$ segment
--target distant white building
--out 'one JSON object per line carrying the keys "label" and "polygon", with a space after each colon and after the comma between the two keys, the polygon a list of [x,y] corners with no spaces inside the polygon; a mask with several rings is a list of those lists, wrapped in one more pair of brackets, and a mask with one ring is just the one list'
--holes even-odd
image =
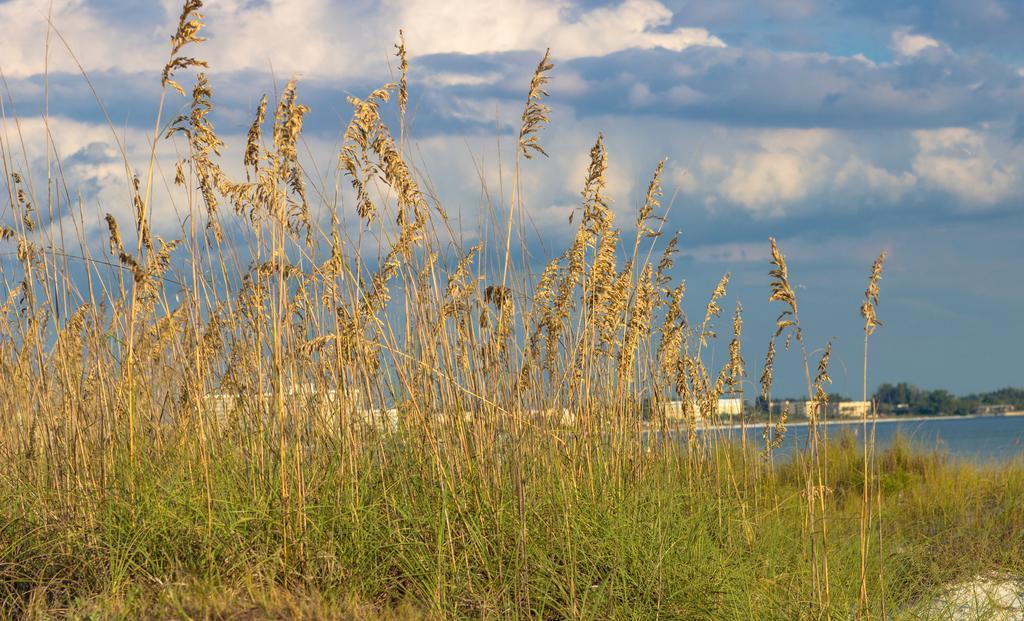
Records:
{"label": "distant white building", "polygon": [[871,401],[844,401],[831,404],[829,404],[829,414],[839,418],[861,418],[871,415]]}
{"label": "distant white building", "polygon": [[[666,401],[661,404],[663,409],[663,414],[667,420],[685,420],[687,417],[687,410],[685,401],[681,400],[672,400],[670,401]],[[691,404],[691,411],[696,412],[698,411],[696,404]]]}
{"label": "distant white building", "polygon": [[743,406],[743,400],[739,398],[719,398],[717,404],[717,415],[734,416],[742,414]]}
{"label": "distant white building", "polygon": [[986,404],[984,405],[980,405],[972,409],[971,413],[975,415],[988,416],[998,416],[1002,415],[1015,414],[1019,409],[1009,404]]}
{"label": "distant white building", "polygon": [[[823,415],[828,418],[861,418],[871,414],[872,405],[870,401],[843,401],[828,403],[823,411],[819,411],[819,415]],[[781,405],[783,411],[787,416],[795,418],[809,418],[815,406],[815,402],[802,400],[800,401],[783,401]]]}
{"label": "distant white building", "polygon": [[787,416],[793,418],[809,418],[814,406],[813,402],[800,400],[802,401],[781,401],[781,412]]}
{"label": "distant white building", "polygon": [[[319,389],[313,384],[298,384],[285,388],[283,400],[289,425],[297,422],[314,423],[331,428],[337,428],[343,420],[351,418],[373,427],[393,429],[397,427],[398,413],[396,408],[370,408],[361,398],[360,392],[355,389],[338,390],[333,388]],[[214,425],[224,425],[243,416],[272,420],[276,415],[276,398],[273,391],[265,391],[261,394],[245,396],[239,393],[219,392],[205,394],[202,398],[202,412]]]}
{"label": "distant white building", "polygon": [[[694,418],[697,424],[701,424],[705,416],[696,400],[691,400],[688,408],[685,400],[668,400],[659,403],[660,413],[669,421],[686,421],[689,415]],[[717,400],[715,415],[720,416],[736,416],[742,414],[743,404],[742,399],[734,398]],[[646,405],[648,416],[654,414],[649,401]]]}
{"label": "distant white building", "polygon": [[677,422],[686,421],[688,416],[694,416],[699,425],[702,418],[700,411],[695,402],[691,400],[689,411],[684,400],[670,400],[662,401],[657,404],[658,411],[655,410],[650,399],[645,399],[643,406],[646,418],[655,418],[659,415],[663,416],[668,421]]}

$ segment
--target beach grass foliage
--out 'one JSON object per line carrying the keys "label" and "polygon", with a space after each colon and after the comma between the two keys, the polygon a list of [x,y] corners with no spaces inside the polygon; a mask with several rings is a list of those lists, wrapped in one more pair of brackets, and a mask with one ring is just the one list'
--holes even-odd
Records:
{"label": "beach grass foliage", "polygon": [[[350,99],[333,172],[311,172],[301,156],[305,106],[296,80],[259,101],[237,163],[212,123],[216,89],[202,57],[202,2],[187,0],[175,28],[146,163],[123,161],[127,202],[99,215],[64,188],[59,156],[48,151],[48,176],[32,175],[17,118],[4,113],[0,147],[6,193],[0,212],[0,379],[0,616],[39,618],[594,618],[767,619],[878,618],[907,614],[949,580],[991,571],[1024,572],[1024,466],[972,467],[898,443],[882,453],[850,436],[828,439],[819,431],[826,411],[830,347],[804,332],[785,254],[773,238],[765,288],[780,312],[761,377],[761,395],[769,400],[777,354],[802,364],[811,405],[807,428],[790,427],[785,412],[773,413],[761,442],[733,443],[717,432],[720,398],[744,398],[743,308],[729,302],[729,274],[702,300],[699,318],[682,311],[686,289],[674,266],[680,238],[665,230],[661,163],[656,168],[634,222],[617,223],[605,189],[610,156],[599,133],[592,148],[568,247],[558,256],[537,256],[526,236],[523,167],[540,165],[558,146],[544,144],[552,56],[544,54],[529,84],[514,154],[511,191],[488,205],[476,235],[460,230],[408,158],[409,61],[403,38],[396,47],[397,81]],[[864,305],[866,394],[868,338],[878,327],[883,255],[870,270]],[[777,455],[783,436],[806,431],[805,451]],[[728,344],[724,362],[710,363],[715,340]],[[170,171],[158,155],[169,145],[178,156]],[[154,224],[172,208],[180,217],[174,227]],[[872,438],[867,415],[857,430]]]}

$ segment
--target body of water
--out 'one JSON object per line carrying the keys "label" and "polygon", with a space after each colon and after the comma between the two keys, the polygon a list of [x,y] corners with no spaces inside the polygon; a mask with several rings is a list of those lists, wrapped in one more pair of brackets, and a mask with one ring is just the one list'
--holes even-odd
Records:
{"label": "body of water", "polygon": [[[875,428],[876,445],[880,451],[888,446],[898,434],[919,449],[938,451],[955,458],[979,462],[1004,462],[1024,455],[1024,416],[966,416],[956,417],[914,418],[877,421]],[[787,455],[797,448],[805,448],[807,443],[807,423],[791,423],[781,447],[776,452],[777,457]],[[845,432],[853,433],[860,442],[865,432],[860,421],[827,422],[819,427],[820,432],[833,439]],[[762,434],[763,424],[747,427],[748,442],[756,446],[763,446]],[[739,427],[719,428],[716,432],[739,440]],[[866,430],[871,434],[871,422]]]}

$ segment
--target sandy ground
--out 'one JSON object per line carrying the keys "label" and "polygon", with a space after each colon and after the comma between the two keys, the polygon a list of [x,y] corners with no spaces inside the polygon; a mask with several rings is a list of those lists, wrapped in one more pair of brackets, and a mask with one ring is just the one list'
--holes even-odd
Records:
{"label": "sandy ground", "polygon": [[999,574],[992,574],[979,576],[948,585],[942,594],[909,614],[909,619],[929,619],[955,621],[1024,621],[1024,578]]}

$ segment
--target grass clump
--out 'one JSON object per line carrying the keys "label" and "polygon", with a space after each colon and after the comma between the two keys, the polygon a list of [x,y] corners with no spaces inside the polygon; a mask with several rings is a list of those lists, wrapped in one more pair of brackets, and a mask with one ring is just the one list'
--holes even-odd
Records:
{"label": "grass clump", "polygon": [[[810,455],[794,456],[739,495],[729,482],[718,488],[713,473],[693,473],[684,452],[637,454],[625,467],[604,446],[569,454],[532,437],[520,455],[529,466],[522,471],[501,452],[481,452],[471,463],[456,454],[440,457],[388,442],[362,455],[354,476],[344,455],[319,453],[305,464],[307,479],[301,542],[285,538],[276,481],[258,483],[238,449],[212,460],[209,482],[189,467],[188,456],[171,450],[118,472],[103,491],[63,498],[51,487],[30,486],[24,477],[5,476],[0,487],[0,520],[5,563],[0,564],[0,587],[6,614],[61,611],[83,619],[92,611],[131,617],[157,610],[168,617],[248,614],[260,619],[306,614],[310,617],[388,614],[407,617],[676,618],[806,618],[818,614],[804,529],[804,475]],[[996,470],[946,461],[899,444],[879,454],[877,469],[883,483],[884,547],[865,561],[870,584],[867,614],[898,609],[931,594],[949,581],[993,570],[1023,572],[1024,468],[1019,463]],[[840,438],[825,447],[833,490],[825,499],[831,527],[822,552],[830,557],[830,609],[840,619],[858,611],[862,453],[852,438]],[[214,497],[211,514],[205,512],[207,495]],[[57,513],[64,506],[74,507],[75,515]],[[885,584],[876,582],[884,562]]]}

